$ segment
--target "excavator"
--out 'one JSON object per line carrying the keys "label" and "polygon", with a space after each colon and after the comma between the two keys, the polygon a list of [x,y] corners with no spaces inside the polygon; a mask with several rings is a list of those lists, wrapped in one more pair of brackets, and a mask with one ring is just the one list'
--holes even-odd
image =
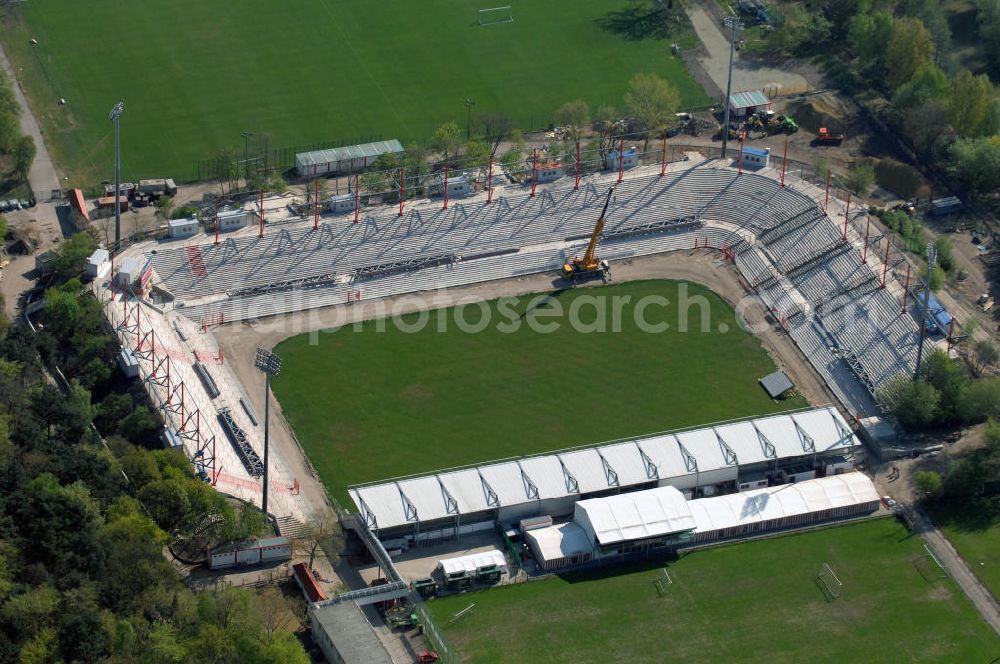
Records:
{"label": "excavator", "polygon": [[598,277],[606,282],[610,280],[610,267],[607,260],[599,260],[596,255],[596,245],[605,225],[605,218],[614,190],[614,186],[609,191],[601,214],[595,226],[585,253],[582,257],[578,256],[564,264],[562,270],[562,275],[565,279],[573,281]]}

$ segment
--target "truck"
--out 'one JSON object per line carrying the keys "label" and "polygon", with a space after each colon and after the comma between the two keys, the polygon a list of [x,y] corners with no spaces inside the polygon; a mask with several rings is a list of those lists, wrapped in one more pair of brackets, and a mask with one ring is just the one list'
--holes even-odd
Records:
{"label": "truck", "polygon": [[159,178],[157,179],[144,179],[139,181],[138,190],[139,194],[145,194],[153,197],[157,197],[165,195],[175,196],[177,192],[177,188],[172,178]]}
{"label": "truck", "polygon": [[821,127],[815,141],[817,145],[841,145],[846,138],[846,134],[842,132],[831,132],[827,127]]}

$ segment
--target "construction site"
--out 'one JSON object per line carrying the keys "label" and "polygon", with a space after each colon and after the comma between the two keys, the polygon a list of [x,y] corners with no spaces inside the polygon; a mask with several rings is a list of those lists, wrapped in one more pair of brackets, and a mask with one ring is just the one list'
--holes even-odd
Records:
{"label": "construction site", "polygon": [[[169,441],[183,448],[200,477],[221,491],[259,505],[268,476],[269,510],[281,534],[293,533],[328,508],[327,495],[277,405],[266,476],[261,376],[254,364],[258,347],[269,349],[282,339],[376,316],[437,307],[430,296],[447,288],[472,299],[662,276],[689,279],[728,293],[741,316],[809,399],[810,409],[677,431],[489,463],[351,487],[351,504],[337,506],[339,520],[367,549],[367,562],[355,568],[366,587],[313,603],[314,634],[323,611],[346,604],[382,606],[407,597],[426,630],[434,631],[419,598],[570,565],[661,554],[688,543],[878,512],[878,493],[856,467],[864,463],[863,441],[878,454],[893,455],[898,442],[875,397],[879,387],[899,376],[912,374],[921,340],[917,268],[872,224],[866,208],[793,175],[776,155],[739,146],[736,161],[687,152],[668,160],[664,149],[634,159],[622,145],[599,172],[538,181],[535,164],[524,183],[509,183],[491,172],[468,176],[469,190],[452,195],[446,178],[435,199],[390,201],[361,207],[356,192],[345,205],[290,206],[287,197],[265,195],[227,229],[219,212],[163,239],[139,242],[113,258],[92,285],[151,399],[163,414]],[[724,496],[777,489],[798,482],[805,494],[770,515],[761,499],[760,514],[725,516]],[[609,539],[594,510],[621,524],[616,509],[638,515],[639,524]],[[952,322],[925,338],[925,349],[950,348],[962,335]],[[427,633],[432,645],[447,651],[440,634]],[[613,496],[631,502],[603,506]],[[573,444],[553,440],[553,451]]]}

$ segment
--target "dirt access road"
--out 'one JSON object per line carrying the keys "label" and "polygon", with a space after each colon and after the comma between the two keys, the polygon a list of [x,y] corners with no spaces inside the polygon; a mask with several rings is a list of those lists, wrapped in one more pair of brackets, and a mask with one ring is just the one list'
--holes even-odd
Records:
{"label": "dirt access road", "polygon": [[[315,332],[317,343],[322,344],[322,330],[374,317],[375,307],[362,302],[245,323],[230,324],[215,332],[228,363],[245,387],[257,412],[263,412],[263,388],[260,376],[253,364],[256,347],[271,348],[290,336]],[[747,295],[740,286],[734,266],[721,262],[719,252],[705,250],[646,257],[612,263],[612,272],[616,283],[645,279],[673,279],[705,285],[735,307]],[[835,399],[787,334],[771,325],[765,326],[765,311],[758,303],[746,306],[744,316],[755,329],[765,329],[759,336],[765,348],[777,365],[789,374],[801,394],[813,405],[835,403]],[[308,463],[278,405],[272,404],[271,441],[300,483],[301,493],[317,515],[331,513],[321,481]],[[453,301],[477,301],[549,291],[565,287],[565,283],[551,275],[539,274],[519,278],[495,281],[449,290],[448,294]],[[418,308],[439,308],[441,291],[400,296],[384,300],[385,310],[404,313]]]}
{"label": "dirt access road", "polygon": [[[724,33],[720,23],[717,6],[705,6],[709,3],[697,3],[689,6],[687,12],[693,28],[702,44],[704,50],[695,54],[694,58],[714,85],[706,86],[704,81],[699,81],[705,88],[715,87],[724,95],[727,85],[730,44],[729,34]],[[752,90],[777,89],[779,93],[804,91],[810,87],[806,78],[800,74],[783,69],[768,67],[742,58],[738,50],[734,53],[732,92]]]}

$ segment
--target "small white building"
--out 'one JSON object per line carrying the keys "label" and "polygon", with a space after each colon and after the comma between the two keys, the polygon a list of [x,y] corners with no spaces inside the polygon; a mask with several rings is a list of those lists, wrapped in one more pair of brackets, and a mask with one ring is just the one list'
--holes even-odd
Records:
{"label": "small white building", "polygon": [[228,210],[220,211],[217,216],[217,220],[220,232],[226,232],[236,230],[247,227],[253,217],[257,216],[252,212],[240,209]]}
{"label": "small white building", "polygon": [[395,139],[384,141],[306,152],[296,154],[296,170],[298,175],[305,178],[359,172],[365,169],[380,156],[384,154],[402,155],[404,151],[400,142]]}
{"label": "small white building", "polygon": [[758,148],[743,146],[741,154],[742,166],[744,169],[755,170],[768,167],[769,165],[770,152],[769,148]]}
{"label": "small white building", "polygon": [[172,219],[168,221],[168,237],[175,239],[191,237],[197,234],[199,229],[199,223],[197,218]]}
{"label": "small white building", "polygon": [[557,180],[565,174],[562,163],[548,163],[546,164],[537,164],[535,170],[535,179],[537,183],[545,183]]}
{"label": "small white building", "polygon": [[[459,198],[467,196],[473,193],[474,189],[472,181],[466,173],[452,177],[448,177],[447,188],[449,198]],[[443,196],[444,184],[444,178],[441,174],[434,178],[429,186],[429,192],[431,196]]]}
{"label": "small white building", "polygon": [[98,279],[104,277],[110,269],[110,254],[106,249],[100,248],[93,252],[87,261],[86,268],[87,276],[93,279]]}
{"label": "small white building", "polygon": [[116,270],[115,277],[116,286],[120,289],[132,286],[139,278],[146,260],[144,255],[127,257]]}
{"label": "small white building", "polygon": [[618,170],[620,166],[624,171],[638,166],[639,162],[639,156],[636,147],[631,147],[624,150],[621,157],[621,164],[619,164],[619,153],[617,149],[612,150],[608,155],[606,162],[606,168],[609,170]]}
{"label": "small white building", "polygon": [[123,347],[120,351],[117,357],[117,361],[119,368],[127,378],[136,378],[139,374],[139,363],[133,352],[129,349]]}
{"label": "small white building", "polygon": [[[356,203],[354,194],[342,194],[329,197],[326,202],[326,206],[327,210],[333,213],[341,213],[355,210]],[[357,204],[361,204],[359,199]]]}
{"label": "small white building", "polygon": [[499,570],[501,574],[507,573],[507,562],[503,553],[496,549],[486,551],[448,559],[443,559],[438,562],[437,569],[441,571],[446,578],[451,578],[457,575],[469,577],[474,576],[485,570]]}

